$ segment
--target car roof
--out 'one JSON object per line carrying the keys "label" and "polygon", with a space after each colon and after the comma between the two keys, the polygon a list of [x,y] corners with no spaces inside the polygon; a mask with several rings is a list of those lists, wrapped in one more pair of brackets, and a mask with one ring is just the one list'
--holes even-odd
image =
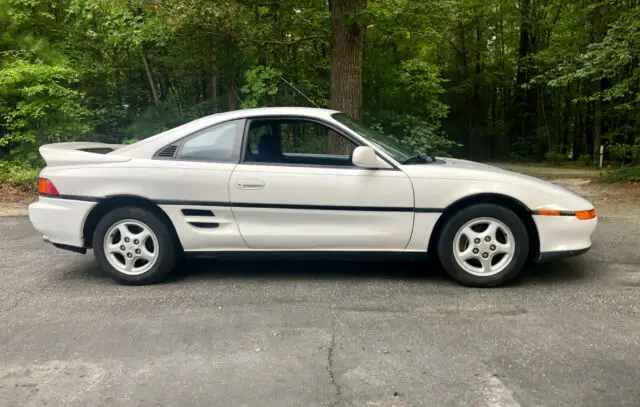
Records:
{"label": "car roof", "polygon": [[142,157],[146,156],[151,152],[187,135],[222,122],[239,119],[268,116],[295,116],[319,118],[328,118],[333,114],[338,113],[338,111],[329,109],[302,107],[266,107],[262,108],[255,108],[243,109],[209,115],[194,120],[173,128],[117,150],[113,154],[135,157]]}

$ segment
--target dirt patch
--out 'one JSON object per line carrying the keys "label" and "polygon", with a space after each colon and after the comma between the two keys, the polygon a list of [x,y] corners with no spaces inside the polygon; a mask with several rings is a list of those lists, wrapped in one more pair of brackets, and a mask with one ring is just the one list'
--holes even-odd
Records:
{"label": "dirt patch", "polygon": [[504,169],[528,175],[547,180],[563,178],[584,178],[592,180],[601,178],[605,171],[600,169],[596,169],[589,167],[572,167],[568,168],[556,166],[543,166],[516,164],[492,164]]}
{"label": "dirt patch", "polygon": [[18,216],[27,214],[27,205],[37,199],[37,193],[31,186],[20,184],[2,183],[4,184],[0,184],[0,216]]}
{"label": "dirt patch", "polygon": [[640,217],[640,184],[636,183],[627,183],[611,184],[600,182],[594,182],[587,179],[577,178],[557,178],[555,179],[550,179],[551,182],[564,187],[581,196],[593,203],[599,216],[614,217]]}

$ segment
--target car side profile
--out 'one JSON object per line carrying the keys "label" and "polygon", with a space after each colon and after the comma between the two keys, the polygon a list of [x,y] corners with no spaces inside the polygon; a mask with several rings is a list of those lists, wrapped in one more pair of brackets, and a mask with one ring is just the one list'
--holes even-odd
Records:
{"label": "car side profile", "polygon": [[39,174],[39,199],[28,207],[32,225],[57,247],[83,253],[92,248],[100,267],[122,284],[146,284],[163,280],[179,263],[182,256],[229,252],[392,252],[436,255],[445,270],[458,282],[474,286],[498,286],[516,277],[528,261],[538,261],[579,254],[588,250],[598,221],[592,204],[565,189],[540,180],[487,165],[451,158],[426,157],[413,153],[404,146],[340,112],[323,109],[293,107],[248,109],[207,116],[130,145],[76,142],[45,145],[39,149],[47,165]]}

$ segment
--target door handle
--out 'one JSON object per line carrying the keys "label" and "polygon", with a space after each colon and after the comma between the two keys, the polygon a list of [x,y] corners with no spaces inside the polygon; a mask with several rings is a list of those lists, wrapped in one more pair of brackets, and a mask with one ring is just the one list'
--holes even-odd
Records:
{"label": "door handle", "polygon": [[242,180],[238,180],[237,183],[237,189],[252,190],[256,190],[263,189],[265,186],[265,182],[261,180],[251,179],[246,179]]}

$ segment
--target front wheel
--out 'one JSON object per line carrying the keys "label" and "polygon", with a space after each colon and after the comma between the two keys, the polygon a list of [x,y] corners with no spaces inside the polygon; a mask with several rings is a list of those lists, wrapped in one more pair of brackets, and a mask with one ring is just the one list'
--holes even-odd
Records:
{"label": "front wheel", "polygon": [[505,207],[493,204],[480,204],[468,207],[455,214],[446,224],[440,236],[438,250],[439,257],[443,267],[456,281],[467,285],[485,287],[497,286],[505,283],[516,277],[521,271],[527,259],[529,250],[529,237],[525,226],[517,214]]}
{"label": "front wheel", "polygon": [[109,274],[118,282],[124,284],[147,284],[157,282],[166,277],[175,267],[177,255],[177,250],[169,230],[165,224],[152,212],[136,207],[124,207],[114,209],[108,213],[98,222],[93,238],[93,246],[96,258],[100,267]]}

